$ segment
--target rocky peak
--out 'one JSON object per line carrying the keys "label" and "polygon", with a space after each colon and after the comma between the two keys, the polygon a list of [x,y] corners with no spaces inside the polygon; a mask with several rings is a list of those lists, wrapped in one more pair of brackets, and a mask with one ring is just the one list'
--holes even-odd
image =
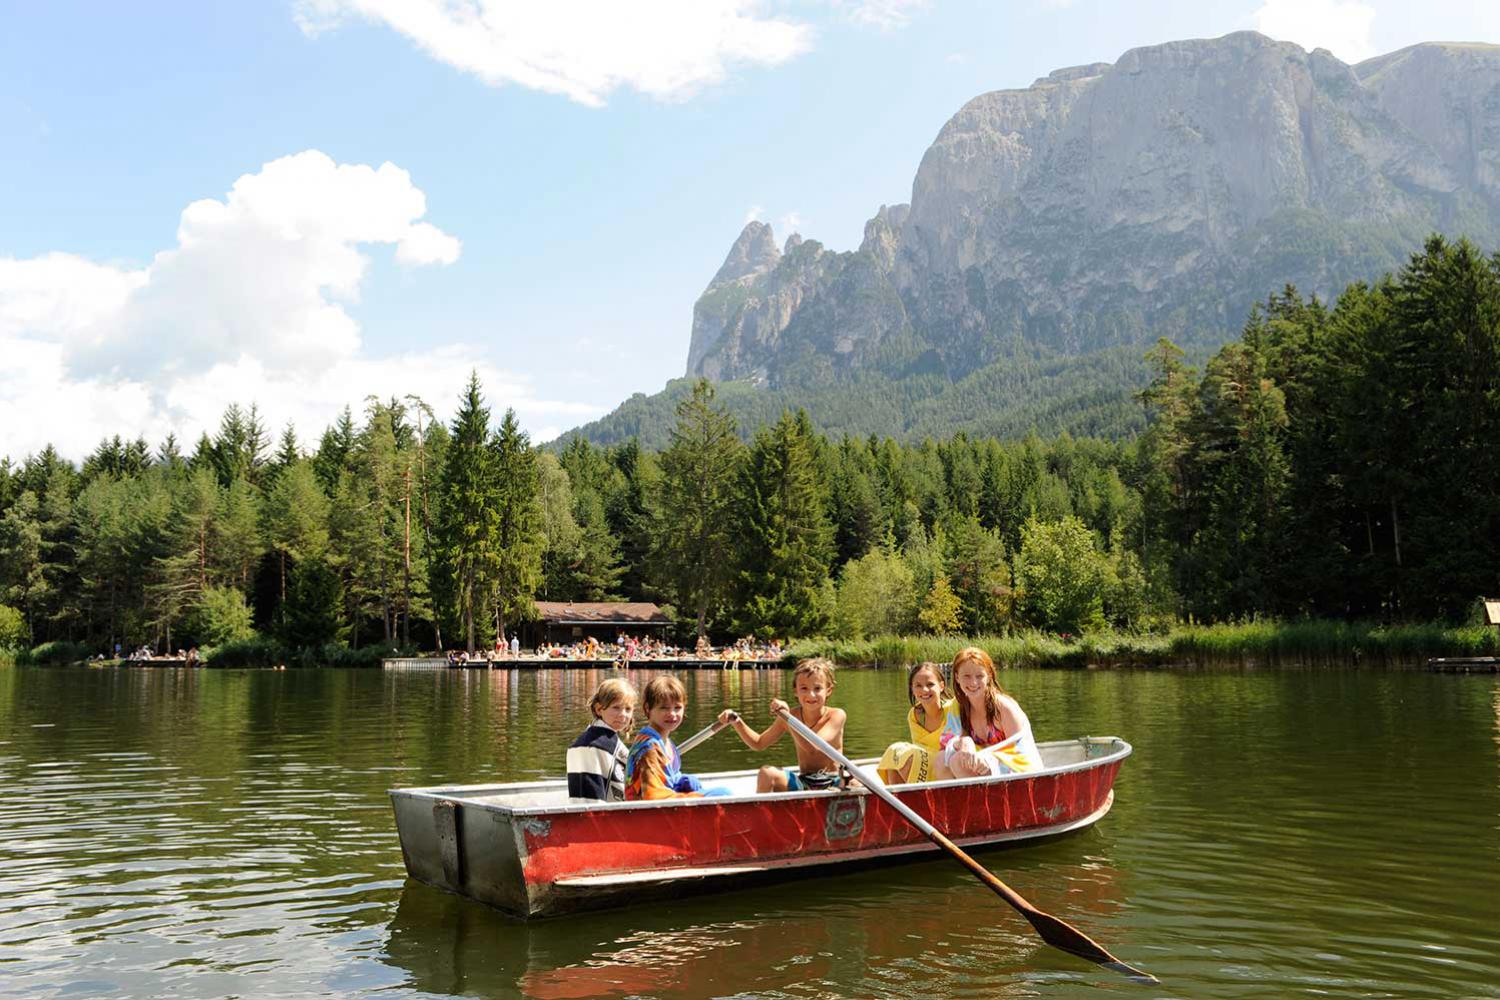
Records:
{"label": "rocky peak", "polygon": [[875,217],[866,222],[860,252],[871,256],[883,272],[890,272],[895,259],[900,232],[909,214],[910,205],[901,204],[892,206],[881,205]]}
{"label": "rocky peak", "polygon": [[762,274],[772,270],[779,261],[781,254],[777,247],[772,227],[768,224],[752,219],[744,228],[732,246],[722,265],[710,283],[710,288]]}
{"label": "rocky peak", "polygon": [[688,374],[762,380],[773,386],[828,384],[875,368],[893,378],[939,370],[954,378],[1021,352],[1074,356],[1171,337],[1186,345],[1220,342],[1241,325],[1252,303],[1288,283],[1323,297],[1397,266],[1433,230],[1493,243],[1500,238],[1500,45],[1427,43],[1351,66],[1332,55],[1246,31],[1220,38],[1177,41],[1127,50],[1118,61],[1059,69],[1026,88],[987,92],[965,103],[940,130],[913,179],[911,205],[883,206],[866,225],[858,253],[836,253],[794,234],[779,252],[765,224],[748,225],[695,309]]}

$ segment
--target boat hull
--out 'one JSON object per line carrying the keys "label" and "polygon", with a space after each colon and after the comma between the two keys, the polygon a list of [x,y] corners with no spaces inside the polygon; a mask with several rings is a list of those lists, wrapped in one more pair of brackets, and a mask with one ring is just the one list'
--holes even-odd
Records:
{"label": "boat hull", "polygon": [[[559,781],[516,784],[392,790],[391,794],[406,867],[410,877],[471,897],[521,917],[539,917],[825,871],[834,866],[855,866],[918,858],[935,847],[878,798],[863,789],[604,804],[567,800]],[[1023,841],[1060,835],[1096,823],[1112,806],[1114,777],[1131,747],[1114,737],[1043,744],[1047,769],[1033,774],[891,787],[906,804],[959,844],[974,845]],[[706,784],[751,789],[754,771],[701,776]]]}

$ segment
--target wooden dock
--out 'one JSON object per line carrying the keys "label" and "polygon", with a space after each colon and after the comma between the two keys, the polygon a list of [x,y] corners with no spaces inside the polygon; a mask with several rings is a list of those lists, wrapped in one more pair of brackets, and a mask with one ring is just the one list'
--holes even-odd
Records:
{"label": "wooden dock", "polygon": [[626,669],[673,670],[743,670],[782,669],[786,664],[780,660],[731,660],[684,658],[638,658],[625,662],[607,658],[585,659],[525,656],[512,658],[508,656],[494,659],[477,658],[459,666],[450,665],[445,658],[389,658],[381,661],[385,669],[470,670],[609,669],[620,666]]}
{"label": "wooden dock", "polygon": [[1449,657],[1447,658],[1432,658],[1427,661],[1428,669],[1439,672],[1456,673],[1500,673],[1500,657]]}

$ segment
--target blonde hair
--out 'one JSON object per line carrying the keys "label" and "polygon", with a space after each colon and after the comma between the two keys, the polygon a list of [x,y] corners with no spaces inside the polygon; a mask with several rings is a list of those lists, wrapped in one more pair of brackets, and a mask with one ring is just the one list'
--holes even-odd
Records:
{"label": "blonde hair", "polygon": [[835,669],[833,663],[825,658],[818,657],[802,660],[795,668],[792,680],[794,687],[798,677],[807,676],[823,680],[831,690],[835,685]]}
{"label": "blonde hair", "polygon": [[666,702],[673,697],[686,704],[686,690],[681,680],[671,673],[654,676],[647,684],[644,691],[643,710],[649,713],[653,708]]}
{"label": "blonde hair", "polygon": [[602,711],[624,700],[628,700],[634,705],[641,703],[637,689],[625,678],[610,678],[601,683],[590,700],[590,709],[594,718],[599,718]]}

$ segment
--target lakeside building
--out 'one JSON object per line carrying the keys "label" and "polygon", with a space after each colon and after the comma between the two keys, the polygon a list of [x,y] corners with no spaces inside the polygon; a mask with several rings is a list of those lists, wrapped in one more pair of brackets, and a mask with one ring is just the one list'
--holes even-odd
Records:
{"label": "lakeside building", "polygon": [[538,618],[519,625],[523,647],[534,648],[544,643],[575,643],[592,636],[602,642],[613,642],[620,632],[636,636],[662,637],[671,621],[657,604],[642,602],[551,602],[539,601],[535,603]]}

